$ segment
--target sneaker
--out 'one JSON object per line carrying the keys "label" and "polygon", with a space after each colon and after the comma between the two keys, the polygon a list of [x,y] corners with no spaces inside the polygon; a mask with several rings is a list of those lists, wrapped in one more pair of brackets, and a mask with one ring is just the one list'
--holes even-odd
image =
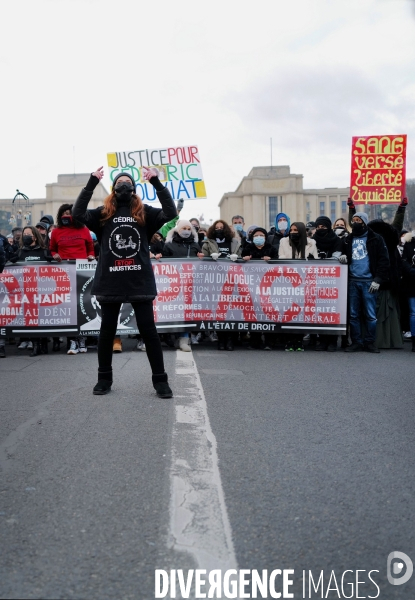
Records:
{"label": "sneaker", "polygon": [[23,341],[16,347],[19,349],[26,349],[28,347],[28,343],[27,341]]}
{"label": "sneaker", "polygon": [[198,345],[199,343],[198,336],[194,334],[191,334],[191,344],[194,345]]}
{"label": "sneaker", "polygon": [[404,335],[403,333],[405,339],[410,340],[412,336],[411,337],[411,332],[409,331],[405,332],[404,331]]}
{"label": "sneaker", "polygon": [[218,341],[218,338],[216,332],[214,332],[214,331],[210,333],[209,336],[210,341],[214,342]]}
{"label": "sneaker", "polygon": [[77,341],[73,340],[71,340],[69,350],[67,351],[67,355],[75,355],[79,353],[79,350]]}
{"label": "sneaker", "polygon": [[344,350],[346,352],[355,352],[363,350],[363,348],[362,344],[356,343],[357,342],[353,343]]}
{"label": "sneaker", "polygon": [[295,351],[300,352],[304,352],[304,347],[302,341],[301,342],[297,342],[295,346]]}
{"label": "sneaker", "polygon": [[288,342],[285,347],[285,351],[294,351],[294,344],[293,346],[292,342]]}
{"label": "sneaker", "polygon": [[146,351],[146,347],[144,342],[142,341],[144,340],[139,340],[137,344],[137,348],[135,348],[139,351],[143,351],[144,352]]}
{"label": "sneaker", "polygon": [[179,346],[180,350],[186,352],[190,352],[191,350],[190,346],[188,344],[188,337],[180,337],[179,340]]}
{"label": "sneaker", "polygon": [[379,349],[376,347],[374,343],[367,343],[369,344],[365,344],[363,349],[368,352],[373,353],[380,353]]}
{"label": "sneaker", "polygon": [[271,347],[269,345],[265,345],[263,349],[266,351],[271,351]]}
{"label": "sneaker", "polygon": [[0,346],[0,358],[4,358],[6,357],[5,350],[5,346]]}
{"label": "sneaker", "polygon": [[82,353],[86,353],[87,351],[85,340],[83,337],[79,339],[79,352]]}
{"label": "sneaker", "polygon": [[306,334],[303,338],[303,341],[310,341],[310,334]]}
{"label": "sneaker", "polygon": [[29,349],[32,350],[33,348],[33,343],[34,342],[31,341],[27,342],[27,346],[26,346],[29,351]]}
{"label": "sneaker", "polygon": [[116,337],[115,339],[114,337],[113,348],[113,352],[120,353],[122,352],[122,344],[121,339],[120,337]]}

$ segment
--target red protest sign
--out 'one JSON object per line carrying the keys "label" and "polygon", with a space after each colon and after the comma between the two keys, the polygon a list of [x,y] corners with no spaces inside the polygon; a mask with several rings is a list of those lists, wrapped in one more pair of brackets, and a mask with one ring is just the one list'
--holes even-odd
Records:
{"label": "red protest sign", "polygon": [[351,197],[354,203],[373,204],[388,204],[399,203],[405,195],[406,175],[406,149],[407,135],[384,135],[382,136],[361,136],[352,138],[351,184],[350,189]]}

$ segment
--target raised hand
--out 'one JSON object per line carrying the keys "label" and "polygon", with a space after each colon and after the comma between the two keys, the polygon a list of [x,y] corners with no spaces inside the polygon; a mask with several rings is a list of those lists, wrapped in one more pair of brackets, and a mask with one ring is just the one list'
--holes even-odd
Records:
{"label": "raised hand", "polygon": [[100,180],[104,177],[104,173],[103,166],[101,166],[94,172],[91,174]]}
{"label": "raised hand", "polygon": [[157,169],[144,166],[142,167],[143,171],[143,177],[146,181],[150,181],[150,179],[154,177],[158,177],[158,171]]}

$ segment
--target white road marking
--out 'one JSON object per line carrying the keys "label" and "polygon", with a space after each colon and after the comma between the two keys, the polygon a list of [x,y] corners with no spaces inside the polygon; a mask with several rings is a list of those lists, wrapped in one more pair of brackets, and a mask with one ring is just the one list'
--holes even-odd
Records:
{"label": "white road marking", "polygon": [[173,549],[190,553],[200,569],[209,571],[215,569],[237,569],[237,565],[218,464],[217,443],[210,425],[204,393],[193,354],[176,351],[176,380],[175,389],[182,394],[175,397],[176,419],[173,427],[171,479],[170,528],[170,542]]}

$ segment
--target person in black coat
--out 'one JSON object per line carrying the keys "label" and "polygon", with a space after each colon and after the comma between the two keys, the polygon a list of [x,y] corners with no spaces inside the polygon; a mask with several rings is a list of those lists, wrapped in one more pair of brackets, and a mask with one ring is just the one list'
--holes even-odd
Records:
{"label": "person in black coat", "polygon": [[[342,241],[342,254],[339,259],[340,263],[349,264],[349,281],[348,286],[351,346],[345,349],[346,352],[353,352],[364,349],[377,354],[379,351],[375,344],[377,317],[376,309],[377,301],[377,294],[381,284],[388,282],[390,275],[390,263],[387,249],[383,238],[368,227],[368,215],[363,212],[356,212],[352,219],[352,233]],[[361,320],[365,322],[366,330],[365,340],[362,339]]]}
{"label": "person in black coat", "polygon": [[273,260],[278,258],[278,251],[276,247],[267,242],[267,231],[260,227],[255,227],[250,233],[251,243],[246,245],[245,246],[242,251],[242,258],[247,261],[251,259],[256,260]]}
{"label": "person in black coat", "polygon": [[405,235],[405,242],[403,248],[402,261],[401,265],[402,269],[402,289],[408,300],[409,308],[409,314],[412,348],[412,352],[415,352],[415,236],[412,231]]}
{"label": "person in black coat", "polygon": [[331,220],[325,216],[320,216],[315,220],[316,229],[314,234],[312,237],[316,242],[319,258],[326,259],[334,257],[337,258],[341,255],[342,241],[333,230]]}
{"label": "person in black coat", "polygon": [[104,200],[104,206],[94,209],[86,209],[94,190],[104,175],[102,166],[91,175],[86,186],[82,190],[72,209],[72,217],[85,225],[96,234],[101,248],[94,280],[91,292],[101,304],[102,320],[98,346],[98,381],[92,393],[99,395],[108,393],[112,385],[112,364],[113,342],[117,327],[118,317],[122,302],[130,302],[134,309],[139,330],[145,344],[152,372],[153,385],[159,397],[168,398],[173,395],[168,383],[168,377],[165,371],[161,344],[154,321],[153,302],[157,294],[156,284],[150,257],[150,240],[158,229],[178,214],[169,190],[159,181],[157,169],[142,167],[142,176],[155,187],[162,208],[155,208],[143,203],[137,194],[134,178],[127,172],[120,172],[114,177],[112,193]]}
{"label": "person in black coat", "polygon": [[43,239],[38,230],[32,226],[26,226],[23,230],[22,236],[19,243],[19,248],[9,260],[13,263],[23,261],[28,262],[45,261],[52,262],[52,257],[48,252]]}
{"label": "person in black coat", "polygon": [[164,257],[185,258],[196,258],[201,251],[198,241],[199,240],[198,235],[193,225],[187,220],[179,220],[174,228],[168,232],[162,253]]}

